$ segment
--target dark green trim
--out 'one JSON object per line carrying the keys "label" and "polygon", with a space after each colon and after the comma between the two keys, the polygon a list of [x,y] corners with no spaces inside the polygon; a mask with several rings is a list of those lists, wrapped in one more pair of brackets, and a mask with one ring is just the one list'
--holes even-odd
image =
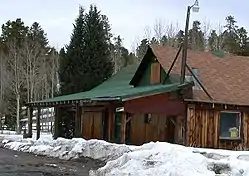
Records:
{"label": "dark green trim", "polygon": [[136,85],[137,86],[143,86],[150,85],[150,81],[151,71],[151,63],[149,63],[147,68],[145,70],[142,77],[141,77],[139,81]]}
{"label": "dark green trim", "polygon": [[140,64],[137,69],[129,84],[135,86],[135,87],[140,83],[141,79],[145,73],[145,72],[150,64],[156,56],[154,54],[151,48],[150,47],[149,45],[146,53]]}

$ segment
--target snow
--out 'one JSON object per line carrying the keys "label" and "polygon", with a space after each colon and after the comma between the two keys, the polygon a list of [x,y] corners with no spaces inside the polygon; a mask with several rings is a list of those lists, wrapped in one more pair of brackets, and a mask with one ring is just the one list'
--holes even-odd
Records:
{"label": "snow", "polygon": [[142,146],[138,149],[132,152],[126,153],[117,159],[109,162],[102,168],[100,168],[96,173],[92,172],[92,175],[105,175],[109,176],[120,175],[128,175],[132,176],[139,175],[148,175],[159,176],[164,175],[169,176],[173,175],[178,176],[184,176],[189,174],[195,176],[205,175],[210,176],[214,175],[214,173],[206,169],[208,164],[207,160],[204,156],[195,154],[190,150],[185,147],[176,145],[172,145],[167,143],[150,143]]}
{"label": "snow", "polygon": [[235,151],[186,147],[179,145],[171,144],[164,142],[151,142],[141,146],[137,146],[114,144],[99,140],[94,139],[90,140],[79,138],[68,139],[60,138],[53,140],[51,135],[41,135],[40,140],[30,139],[23,139],[21,135],[3,135],[1,136],[4,147],[14,150],[32,153],[38,155],[53,157],[67,160],[82,157],[89,157],[93,159],[97,159],[105,162],[105,165],[97,170],[93,170],[88,173],[92,176],[102,175],[109,176],[123,175],[121,176],[150,176],[148,175],[158,176],[162,175],[167,176],[184,176],[188,175],[195,176],[214,176],[219,175],[230,176],[249,176],[249,151]]}
{"label": "snow", "polygon": [[7,135],[12,134],[13,135],[17,133],[14,131],[4,130],[0,130],[0,135],[4,135],[9,134]]}

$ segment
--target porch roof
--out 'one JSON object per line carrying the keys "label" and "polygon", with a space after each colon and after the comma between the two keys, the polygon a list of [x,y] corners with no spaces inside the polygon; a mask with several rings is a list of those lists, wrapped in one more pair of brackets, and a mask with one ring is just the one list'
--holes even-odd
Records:
{"label": "porch roof", "polygon": [[134,87],[131,85],[129,83],[135,72],[138,65],[133,65],[125,68],[121,71],[117,73],[107,80],[98,86],[89,91],[72,94],[57,97],[43,100],[29,103],[30,106],[35,106],[48,103],[51,104],[68,101],[78,101],[82,100],[87,101],[101,101],[108,100],[125,101],[128,99],[153,95],[168,92],[175,91],[183,87],[178,84],[180,83],[169,84],[161,85],[163,84],[137,87]]}
{"label": "porch roof", "polygon": [[98,89],[85,92],[55,97],[56,98],[46,99],[41,101],[33,102],[32,104],[47,103],[78,100],[87,100],[91,101],[98,100],[116,100],[125,101],[128,99],[147,96],[157,94],[169,92],[178,90],[180,88],[179,84],[170,84],[166,85],[155,85],[151,86],[135,87],[125,87],[116,89],[116,88],[105,89],[103,90],[98,90]]}

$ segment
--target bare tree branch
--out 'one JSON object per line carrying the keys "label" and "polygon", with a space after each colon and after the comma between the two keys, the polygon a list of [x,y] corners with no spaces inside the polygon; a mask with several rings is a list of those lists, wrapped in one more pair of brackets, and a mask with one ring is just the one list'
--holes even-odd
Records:
{"label": "bare tree branch", "polygon": [[165,25],[165,22],[160,19],[156,19],[154,26],[154,34],[158,42],[159,41],[160,41],[164,35],[166,31],[168,31],[167,27],[169,27]]}
{"label": "bare tree branch", "polygon": [[23,56],[20,48],[22,48],[18,44],[17,40],[12,40],[7,43],[8,53],[7,51],[6,55],[8,66],[8,73],[11,77],[10,83],[12,92],[14,93],[16,100],[16,129],[17,133],[20,133],[20,112],[21,106],[20,108],[21,92],[21,88],[23,87],[24,83],[24,77]]}
{"label": "bare tree branch", "polygon": [[152,37],[152,33],[151,28],[150,26],[146,26],[144,30],[144,38],[145,38],[149,41],[151,41]]}
{"label": "bare tree branch", "polygon": [[206,17],[204,21],[202,24],[204,37],[204,49],[207,50],[208,48],[208,39],[211,33],[211,25],[210,21],[208,21],[207,22]]}

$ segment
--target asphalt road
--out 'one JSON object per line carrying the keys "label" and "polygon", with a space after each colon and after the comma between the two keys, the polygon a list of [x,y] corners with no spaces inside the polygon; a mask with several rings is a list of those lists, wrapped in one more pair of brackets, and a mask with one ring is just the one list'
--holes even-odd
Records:
{"label": "asphalt road", "polygon": [[82,158],[72,161],[66,161],[52,158],[48,158],[34,155],[27,153],[19,152],[5,149],[0,146],[0,176],[61,176],[65,175],[70,176],[87,176],[90,169],[97,169],[104,164],[87,158]]}

